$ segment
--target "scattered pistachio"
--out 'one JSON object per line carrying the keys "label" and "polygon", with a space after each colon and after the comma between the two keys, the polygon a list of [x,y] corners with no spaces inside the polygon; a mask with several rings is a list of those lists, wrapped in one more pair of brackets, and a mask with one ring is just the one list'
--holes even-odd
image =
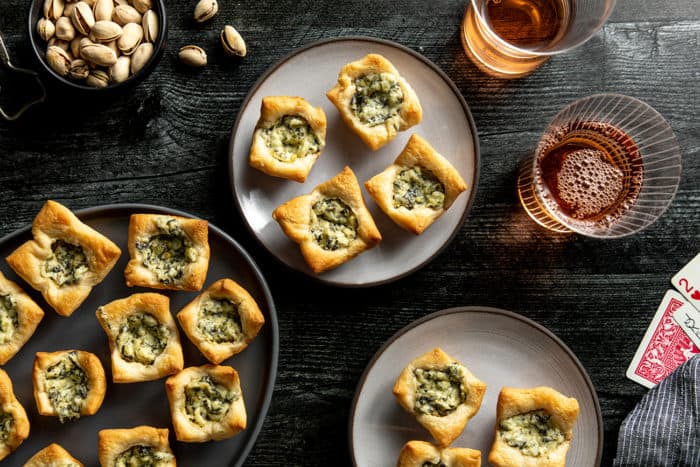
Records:
{"label": "scattered pistachio", "polygon": [[218,10],[218,4],[216,0],[200,0],[197,4],[194,11],[194,17],[195,21],[199,23],[203,23],[213,18],[217,14]]}
{"label": "scattered pistachio", "polygon": [[144,13],[142,21],[143,36],[143,40],[150,42],[154,42],[157,40],[159,32],[159,22],[157,14],[153,10],[149,10]]}
{"label": "scattered pistachio", "polygon": [[86,79],[88,77],[90,70],[88,63],[82,59],[76,59],[71,62],[69,71],[68,75],[73,79],[78,80]]}
{"label": "scattered pistachio", "polygon": [[37,32],[42,39],[47,42],[54,36],[55,32],[55,27],[54,23],[50,20],[46,18],[41,18],[37,24]]}
{"label": "scattered pistachio", "polygon": [[114,8],[114,4],[113,0],[97,0],[93,8],[94,18],[95,16],[96,21],[111,21],[113,16]]}
{"label": "scattered pistachio", "polygon": [[95,18],[89,5],[84,1],[79,1],[76,5],[72,13],[71,18],[76,30],[84,35],[88,35],[95,23]]}
{"label": "scattered pistachio", "polygon": [[224,50],[228,55],[233,56],[244,57],[247,53],[245,41],[235,28],[229,25],[226,25],[221,33],[220,37],[222,46]]}
{"label": "scattered pistachio", "polygon": [[67,52],[59,47],[55,46],[49,46],[46,53],[46,58],[49,65],[55,72],[61,76],[66,76],[69,72],[71,64],[71,59]]}
{"label": "scattered pistachio", "polygon": [[67,41],[71,41],[75,38],[76,32],[74,27],[70,19],[62,15],[57,21],[55,27],[55,36],[59,39]]}
{"label": "scattered pistachio", "polygon": [[119,5],[114,9],[113,18],[114,21],[123,26],[129,23],[141,23],[142,19],[142,15],[136,9],[131,6],[127,4],[128,5]]}
{"label": "scattered pistachio", "polygon": [[132,5],[139,13],[144,14],[149,10],[152,9],[152,0],[132,0]]}
{"label": "scattered pistachio", "polygon": [[91,36],[95,42],[105,43],[119,39],[122,34],[122,27],[115,22],[102,20],[95,23],[91,31]]}
{"label": "scattered pistachio", "polygon": [[131,58],[131,66],[130,64],[131,73],[134,74],[141,70],[151,58],[154,52],[154,47],[152,43],[148,42],[140,44],[134,53]]}
{"label": "scattered pistachio", "polygon": [[201,48],[197,46],[193,45],[188,45],[181,48],[178,55],[180,61],[187,66],[199,68],[203,67],[207,65],[207,56],[205,51]]}
{"label": "scattered pistachio", "polygon": [[92,70],[89,74],[86,80],[86,83],[88,86],[102,88],[107,87],[109,83],[109,75],[105,71],[101,70]]}

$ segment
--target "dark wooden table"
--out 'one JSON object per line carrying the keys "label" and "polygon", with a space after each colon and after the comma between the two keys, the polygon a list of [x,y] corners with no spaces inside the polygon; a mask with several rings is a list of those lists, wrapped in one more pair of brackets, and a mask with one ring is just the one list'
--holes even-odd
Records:
{"label": "dark wooden table", "polygon": [[[17,124],[0,124],[0,236],[29,224],[46,199],[55,199],[74,209],[110,203],[150,203],[187,211],[215,223],[241,242],[263,269],[277,303],[281,345],[278,377],[271,408],[248,465],[343,465],[349,463],[347,421],[354,390],[365,365],[382,343],[405,324],[434,311],[458,305],[486,305],[513,310],[549,328],[571,347],[588,371],[598,392],[605,425],[604,466],[613,461],[619,424],[646,390],[623,375],[673,274],[699,250],[700,241],[700,78],[700,11],[695,0],[620,0],[611,19],[592,40],[570,53],[556,57],[524,80],[502,81],[485,76],[468,61],[462,50],[458,31],[466,1],[329,1],[222,2],[220,14],[208,28],[195,28],[189,19],[194,0],[169,0],[169,47],[157,69],[142,84],[106,102],[97,102],[51,89],[50,101]],[[459,87],[474,115],[481,145],[481,177],[472,211],[454,241],[426,267],[394,283],[360,291],[326,287],[282,266],[251,237],[234,207],[227,174],[229,133],[246,92],[267,68],[289,52],[316,39],[361,34],[394,40],[418,51],[440,66]],[[682,182],[673,205],[655,225],[632,237],[607,242],[550,233],[531,222],[517,202],[515,183],[517,162],[532,151],[546,123],[569,101],[598,92],[621,92],[646,101],[667,118],[681,143],[684,164]],[[26,37],[27,0],[3,0],[0,9],[0,28],[17,64],[36,68]],[[248,41],[250,55],[241,61],[228,61],[216,48],[217,32],[226,22],[233,22]],[[192,42],[210,48],[210,66],[198,73],[185,72],[175,61],[177,48]]]}

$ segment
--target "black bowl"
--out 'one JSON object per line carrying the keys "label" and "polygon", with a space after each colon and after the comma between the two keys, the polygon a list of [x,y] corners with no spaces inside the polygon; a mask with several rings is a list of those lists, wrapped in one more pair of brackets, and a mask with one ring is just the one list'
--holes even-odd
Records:
{"label": "black bowl", "polygon": [[37,23],[43,16],[43,10],[44,0],[32,0],[28,16],[28,31],[32,48],[39,62],[47,74],[55,81],[66,87],[76,90],[85,91],[93,93],[104,93],[132,86],[143,80],[156,66],[162,56],[166,42],[168,29],[165,5],[165,0],[153,0],[153,9],[159,17],[159,34],[154,46],[154,53],[148,63],[140,70],[121,83],[111,84],[103,88],[92,87],[77,81],[58,75],[48,64],[46,58],[47,43],[39,35],[37,31]]}

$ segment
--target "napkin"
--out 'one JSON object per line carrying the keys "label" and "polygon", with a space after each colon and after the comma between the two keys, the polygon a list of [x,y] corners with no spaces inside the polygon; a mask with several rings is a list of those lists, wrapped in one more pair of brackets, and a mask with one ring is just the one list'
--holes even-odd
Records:
{"label": "napkin", "polygon": [[681,466],[696,467],[700,466],[700,354],[693,357],[680,366],[670,375],[645,395],[623,422],[620,429],[616,456],[613,466],[637,466],[642,467]]}

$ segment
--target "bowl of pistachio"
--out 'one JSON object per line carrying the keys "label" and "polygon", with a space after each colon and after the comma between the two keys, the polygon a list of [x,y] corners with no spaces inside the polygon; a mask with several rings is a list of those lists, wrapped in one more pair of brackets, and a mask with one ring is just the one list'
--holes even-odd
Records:
{"label": "bowl of pistachio", "polygon": [[31,45],[40,63],[50,76],[71,88],[93,91],[118,88],[137,83],[151,72],[162,55],[167,35],[167,24],[164,0],[32,0],[29,13],[28,27]]}

